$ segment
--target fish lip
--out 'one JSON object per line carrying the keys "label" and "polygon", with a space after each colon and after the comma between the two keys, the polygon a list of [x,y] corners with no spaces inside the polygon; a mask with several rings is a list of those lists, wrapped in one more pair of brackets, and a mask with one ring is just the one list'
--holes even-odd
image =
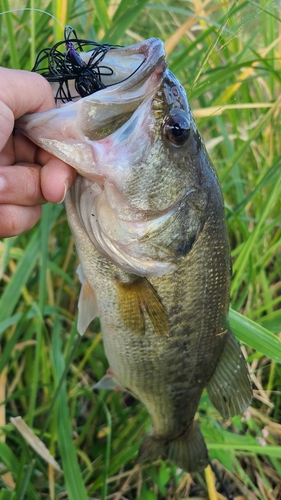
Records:
{"label": "fish lip", "polygon": [[[163,73],[166,68],[165,55],[164,45],[161,39],[155,38],[151,38],[139,43],[125,48],[125,51],[129,56],[133,54],[140,54],[145,56],[145,62],[140,66],[142,73],[142,78],[144,78],[154,70],[159,69],[159,73]],[[128,81],[134,79],[134,75],[129,77]],[[138,80],[138,68],[135,74]]]}
{"label": "fish lip", "polygon": [[99,96],[102,98],[113,95],[120,94],[124,94],[133,88],[142,84],[142,82],[146,82],[152,75],[155,77],[155,84],[158,84],[159,77],[163,74],[167,67],[165,59],[165,51],[163,41],[157,38],[151,38],[139,43],[127,47],[115,48],[110,50],[110,54],[114,59],[114,52],[119,55],[126,57],[130,57],[132,55],[144,55],[145,59],[144,60],[135,71],[124,80],[108,86],[88,96],[83,99],[95,99]]}

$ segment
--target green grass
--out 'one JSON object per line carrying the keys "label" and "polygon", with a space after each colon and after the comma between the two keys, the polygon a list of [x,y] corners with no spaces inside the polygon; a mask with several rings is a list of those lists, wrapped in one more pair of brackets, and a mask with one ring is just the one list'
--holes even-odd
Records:
{"label": "green grass", "polygon": [[[225,422],[212,406],[204,392],[198,412],[199,420],[211,456],[232,493],[243,498],[264,500],[281,497],[281,336],[281,140],[280,101],[281,85],[281,26],[279,3],[267,0],[230,2],[213,0],[203,2],[178,0],[149,3],[145,0],[47,1],[30,0],[24,6],[44,9],[58,18],[61,25],[72,24],[79,36],[121,44],[129,44],[151,36],[158,36],[166,42],[169,66],[185,87],[199,126],[219,175],[224,195],[233,262],[230,321],[236,335],[241,341],[250,365],[255,395],[252,406],[246,413]],[[44,206],[41,222],[30,232],[0,243],[0,269],[1,285],[0,308],[0,500],[25,499],[136,499],[141,500],[202,498],[222,499],[221,493],[212,493],[212,475],[194,474],[192,483],[190,476],[177,470],[172,464],[159,461],[135,468],[135,459],[139,445],[150,426],[145,408],[127,395],[103,391],[98,395],[90,389],[107,368],[98,320],[93,323],[81,341],[77,340],[76,321],[79,285],[76,273],[77,261],[63,206]],[[0,16],[2,66],[30,69],[39,50],[63,38],[62,26],[44,13],[21,10]],[[57,472],[31,448],[10,422],[10,417],[21,415],[59,463],[64,473]],[[1,12],[22,6],[24,2],[1,0]]]}

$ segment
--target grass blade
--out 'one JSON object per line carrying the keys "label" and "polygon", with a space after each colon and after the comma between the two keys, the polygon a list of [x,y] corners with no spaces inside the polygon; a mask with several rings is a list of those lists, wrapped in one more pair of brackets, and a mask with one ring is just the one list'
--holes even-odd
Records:
{"label": "grass blade", "polygon": [[224,450],[231,448],[239,452],[243,452],[243,454],[249,454],[258,455],[260,454],[273,457],[281,458],[281,446],[264,446],[256,444],[249,444],[241,445],[234,442],[232,443],[208,443],[208,449],[211,450],[221,449]]}
{"label": "grass blade", "polygon": [[107,30],[103,38],[103,40],[109,43],[118,43],[121,37],[124,33],[130,26],[137,17],[140,12],[148,2],[148,0],[140,0],[134,1],[122,0],[120,3],[118,8],[113,19],[112,25],[109,30]]}
{"label": "grass blade", "polygon": [[[21,67],[19,62],[18,53],[16,45],[16,40],[14,34],[14,30],[12,22],[12,18],[9,14],[5,14],[4,16],[7,29],[7,33],[9,42],[10,53],[12,66],[14,69],[18,69]],[[10,6],[8,2],[8,0],[2,0],[2,12],[7,12],[10,10]]]}
{"label": "grass blade", "polygon": [[254,230],[250,234],[248,239],[245,243],[242,250],[234,263],[233,268],[234,274],[232,282],[232,290],[238,293],[239,287],[244,271],[248,264],[248,261],[254,246],[261,234],[261,229],[265,223],[265,219],[267,218],[272,207],[280,197],[281,178],[279,177],[273,185],[268,195],[268,197],[265,203]]}
{"label": "grass blade", "polygon": [[281,340],[275,335],[263,327],[259,325],[250,319],[231,309],[230,312],[230,325],[238,339],[255,349],[255,350],[276,361],[281,363]]}
{"label": "grass blade", "polygon": [[[57,400],[58,426],[58,442],[62,459],[67,491],[70,500],[88,500],[88,496],[84,484],[80,469],[78,463],[75,447],[73,443],[72,436],[71,422],[68,407],[66,387],[66,383],[63,381]],[[52,356],[57,383],[58,384],[63,374],[64,368],[64,359],[61,350],[61,343],[59,336],[60,325],[57,320],[53,332],[53,337]]]}
{"label": "grass blade", "polygon": [[11,281],[7,285],[0,301],[0,322],[8,318],[13,312],[19,300],[23,288],[26,284],[36,266],[39,254],[39,241],[38,234],[36,231],[31,238],[19,263]]}

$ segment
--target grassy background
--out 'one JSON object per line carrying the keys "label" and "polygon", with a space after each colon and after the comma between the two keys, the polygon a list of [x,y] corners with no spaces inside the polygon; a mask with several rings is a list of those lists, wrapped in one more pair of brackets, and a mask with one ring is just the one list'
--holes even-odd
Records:
{"label": "grassy background", "polygon": [[[1,12],[20,7],[43,8],[56,17],[62,25],[71,24],[81,37],[127,45],[151,36],[157,36],[165,40],[169,66],[186,88],[197,122],[217,169],[224,195],[233,262],[232,294],[230,319],[235,334],[242,342],[249,362],[255,395],[252,405],[244,415],[223,422],[204,392],[198,411],[198,418],[212,458],[230,491],[237,500],[248,499],[271,500],[281,498],[281,335],[281,174],[281,123],[280,118],[281,70],[281,39],[280,4],[270,0],[248,1],[188,0],[148,2],[144,0],[66,0],[40,1],[1,0]],[[90,388],[105,372],[107,365],[103,350],[99,322],[95,321],[80,342],[76,330],[77,301],[79,286],[76,274],[77,258],[62,205],[44,206],[42,220],[31,232],[0,242],[0,269],[1,285],[0,308],[0,500],[43,498],[81,500],[88,499],[138,500],[205,498],[213,500],[226,498],[211,471],[191,476],[162,461],[136,468],[134,461],[138,447],[149,428],[149,422],[145,408],[126,394],[102,391],[99,395]],[[39,50],[63,38],[61,25],[41,12],[26,10],[0,15],[1,47],[1,66],[30,69]],[[30,446],[9,419],[19,414],[56,459],[62,470],[58,470]]]}

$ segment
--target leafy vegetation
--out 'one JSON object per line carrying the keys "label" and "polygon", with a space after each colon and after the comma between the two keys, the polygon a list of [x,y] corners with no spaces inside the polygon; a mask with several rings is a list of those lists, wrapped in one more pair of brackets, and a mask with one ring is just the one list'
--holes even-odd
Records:
{"label": "leafy vegetation", "polygon": [[[81,37],[121,44],[129,44],[156,35],[165,41],[169,66],[186,88],[197,122],[218,172],[224,195],[233,262],[232,297],[230,319],[234,332],[244,345],[244,353],[248,358],[254,389],[253,404],[244,415],[223,422],[204,392],[198,411],[198,418],[212,459],[230,493],[237,499],[270,500],[281,498],[281,343],[280,339],[281,311],[281,123],[280,119],[281,87],[281,36],[280,5],[270,0],[237,0],[233,2],[214,0],[157,0],[153,3],[143,0],[67,0],[37,1],[1,0],[1,65],[31,70],[37,53],[44,47],[62,39],[64,25],[71,24]],[[145,408],[126,394],[102,391],[98,396],[91,388],[107,369],[99,323],[95,321],[80,342],[76,329],[77,302],[79,286],[76,274],[77,260],[63,206],[44,206],[41,222],[31,232],[0,242],[1,265],[0,330],[1,344],[0,373],[0,499],[94,499],[183,500],[189,498],[222,500],[226,493],[209,468],[203,474],[190,475],[163,461],[135,467],[136,452],[150,425]],[[55,458],[58,466],[49,463],[27,443],[10,419],[20,415]],[[43,9],[57,20],[40,11],[33,8]],[[24,7],[28,10],[5,11]]]}

